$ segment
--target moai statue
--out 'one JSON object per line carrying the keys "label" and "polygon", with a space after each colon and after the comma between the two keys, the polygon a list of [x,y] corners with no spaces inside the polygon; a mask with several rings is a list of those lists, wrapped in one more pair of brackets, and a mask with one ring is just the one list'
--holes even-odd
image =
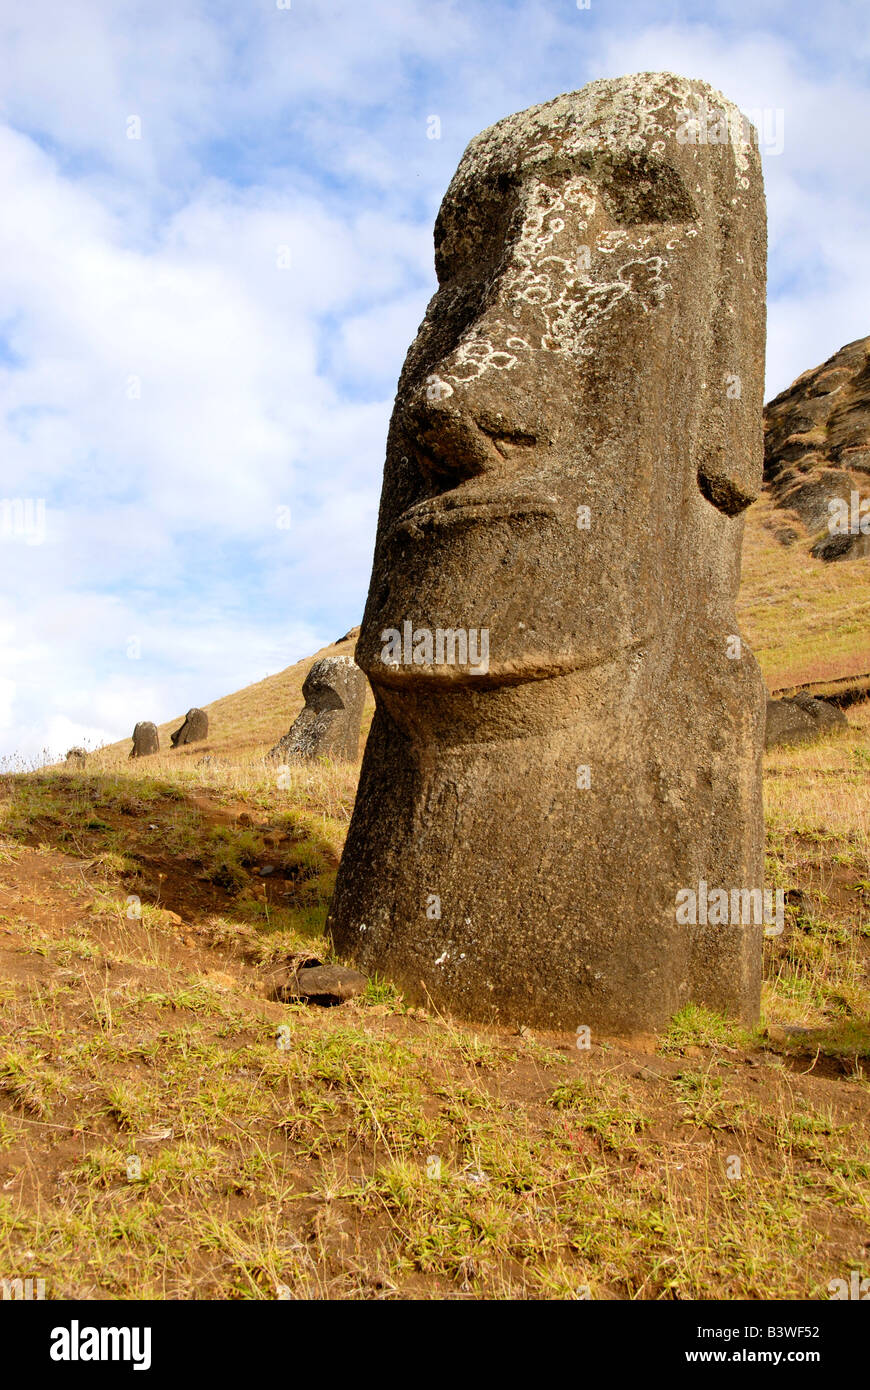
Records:
{"label": "moai statue", "polygon": [[129,754],[130,759],[155,754],[159,751],[159,738],[157,728],[153,722],[145,721],[136,723],[133,733],[133,745]]}
{"label": "moai statue", "polygon": [[768,698],[766,706],[765,749],[817,740],[836,731],[846,731],[849,727],[846,717],[836,705],[829,701],[813,697],[806,692],[800,692],[792,698],[776,699]]}
{"label": "moai statue", "polygon": [[327,756],[336,760],[354,761],[358,757],[361,721],[366,691],[366,678],[351,657],[341,655],[320,659],[311,666],[302,688],[305,706],[287,733],[267,755],[269,761],[278,762]]}
{"label": "moai statue", "polygon": [[209,724],[208,717],[205,711],[197,708],[193,708],[187,711],[183,724],[171,735],[171,747],[176,747],[204,740],[208,737]]}
{"label": "moai statue", "polygon": [[[757,664],[738,634],[736,611],[744,512],[761,480],[766,228],[758,140],[736,108],[704,83],[663,73],[599,82],[498,122],[471,142],[443,200],[434,231],[438,288],[402,371],[389,435],[372,577],[355,658],[374,688],[376,711],[328,923],[336,948],[366,971],[386,974],[412,997],[467,1018],[626,1034],[654,1032],[689,1000],[754,1021],[760,998],[762,853],[761,761],[766,697]],[[740,920],[722,922],[723,898]],[[720,890],[708,916],[707,888]]]}
{"label": "moai statue", "polygon": [[87,758],[87,751],[78,745],[69,749],[66,754],[66,762],[78,767],[82,767],[86,764]]}

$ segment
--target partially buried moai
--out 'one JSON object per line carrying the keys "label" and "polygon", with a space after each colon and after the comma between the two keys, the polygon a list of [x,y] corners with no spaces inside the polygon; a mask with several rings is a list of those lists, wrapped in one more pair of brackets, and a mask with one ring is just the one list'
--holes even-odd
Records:
{"label": "partially buried moai", "polygon": [[171,744],[173,748],[204,740],[208,737],[209,726],[208,715],[203,709],[193,708],[188,711],[182,724],[171,736]]}
{"label": "partially buried moai", "polygon": [[135,725],[132,738],[132,747],[128,756],[134,758],[156,754],[159,750],[159,737],[157,728],[152,721],[140,721]]}
{"label": "partially buried moai", "polygon": [[340,655],[319,659],[311,666],[302,688],[305,706],[287,733],[267,755],[269,760],[275,762],[296,759],[313,759],[323,755],[338,760],[353,761],[358,757],[361,722],[366,691],[365,675],[349,656]]}
{"label": "partially buried moai", "polygon": [[[735,613],[744,512],[761,482],[766,233],[760,159],[745,118],[708,85],[663,73],[603,81],[501,121],[472,140],[446,193],[435,227],[437,290],[403,368],[390,428],[372,578],[355,657],[375,690],[376,710],[328,924],[338,950],[395,981],[412,997],[468,1018],[620,1033],[653,1032],[689,1000],[753,1021],[760,1005],[764,689],[756,662],[739,636]],[[715,922],[706,915],[707,888],[722,889],[750,921]],[[685,894],[700,894],[705,907],[692,923]]]}

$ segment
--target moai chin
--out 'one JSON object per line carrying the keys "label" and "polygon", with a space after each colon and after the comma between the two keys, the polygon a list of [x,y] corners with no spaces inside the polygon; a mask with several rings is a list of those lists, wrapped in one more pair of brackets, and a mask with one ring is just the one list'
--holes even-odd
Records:
{"label": "moai chin", "polygon": [[[763,873],[761,770],[765,700],[757,663],[740,639],[735,612],[745,511],[761,481],[766,235],[760,160],[740,112],[706,84],[666,74],[642,74],[587,87],[501,121],[472,140],[444,198],[435,227],[437,290],[402,370],[389,436],[372,578],[355,658],[373,686],[377,706],[328,924],[337,950],[394,980],[412,997],[463,1017],[622,1034],[655,1031],[689,1000],[753,1021],[759,1010],[762,924],[752,920]],[[710,888],[734,894],[747,923],[678,920],[677,904]]]}
{"label": "moai chin", "polygon": [[341,760],[354,761],[358,757],[361,722],[366,691],[365,675],[352,659],[344,654],[318,660],[310,668],[302,688],[305,706],[287,733],[267,755],[269,761],[278,762],[288,759],[312,759],[322,755]]}

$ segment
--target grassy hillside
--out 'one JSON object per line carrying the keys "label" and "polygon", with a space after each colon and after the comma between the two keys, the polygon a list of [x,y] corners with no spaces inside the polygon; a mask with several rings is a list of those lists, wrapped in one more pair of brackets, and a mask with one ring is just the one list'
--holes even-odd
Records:
{"label": "grassy hillside", "polygon": [[767,756],[768,881],[787,890],[787,931],[767,944],[763,1023],[751,1032],[699,1009],[683,1010],[653,1051],[602,1038],[584,1053],[570,1036],[468,1026],[406,1005],[388,983],[374,979],[363,997],[333,1009],[276,1002],[273,977],[303,956],[330,957],[321,929],[353,798],[356,766],[297,769],[285,788],[248,752],[199,770],[192,756],[147,759],[84,772],[52,769],[0,779],[0,1264],[10,1277],[46,1279],[47,1297],[825,1298],[831,1278],[868,1275],[870,999],[870,703],[850,708],[851,730],[812,747]]}
{"label": "grassy hillside", "polygon": [[782,515],[766,494],[749,511],[746,524],[739,608],[741,629],[757,655],[770,690],[774,692],[810,684],[820,693],[835,692],[841,683],[870,692],[870,558],[828,563],[810,557],[812,538],[786,547],[775,538],[782,525]]}

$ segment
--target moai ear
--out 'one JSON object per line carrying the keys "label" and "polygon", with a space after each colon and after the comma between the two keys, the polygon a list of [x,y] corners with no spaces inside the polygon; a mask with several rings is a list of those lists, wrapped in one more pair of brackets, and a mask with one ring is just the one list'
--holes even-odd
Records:
{"label": "moai ear", "polygon": [[741,331],[741,325],[752,319],[740,313],[742,296],[733,292],[733,286],[726,281],[721,287],[717,300],[707,378],[708,405],[704,433],[699,441],[697,482],[704,497],[726,515],[734,517],[756,500],[761,486],[763,466],[762,398],[754,383],[763,379],[755,346]]}
{"label": "moai ear", "polygon": [[[703,496],[727,516],[736,516],[758,497],[763,475],[763,422],[765,239],[753,240],[731,234],[723,242],[717,279],[710,302],[712,309],[706,379],[708,402],[704,432],[699,441],[697,480]],[[754,184],[760,189],[760,166],[756,149],[747,151]],[[736,189],[729,183],[723,191],[732,196]]]}
{"label": "moai ear", "polygon": [[699,440],[698,485],[705,498],[728,517],[738,516],[757,498],[762,480],[762,410],[759,403],[755,410],[737,396],[724,395],[728,391],[739,391],[752,377],[739,371],[737,364],[731,373],[721,373],[719,366],[724,357],[719,350],[713,349],[713,365],[722,381],[707,381],[707,391],[714,393],[707,410],[705,435]]}

